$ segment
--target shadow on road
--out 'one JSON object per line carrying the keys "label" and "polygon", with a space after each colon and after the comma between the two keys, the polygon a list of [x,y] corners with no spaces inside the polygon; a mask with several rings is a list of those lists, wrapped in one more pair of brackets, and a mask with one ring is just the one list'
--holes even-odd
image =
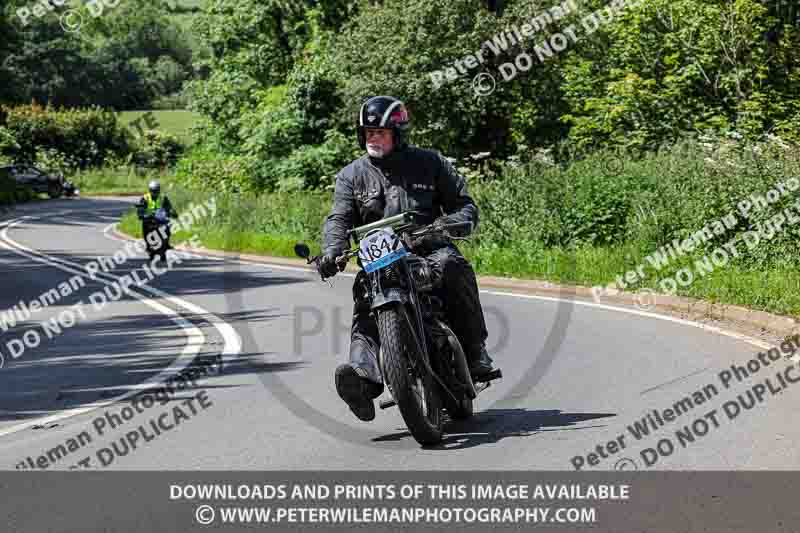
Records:
{"label": "shadow on road", "polygon": [[[463,421],[449,421],[445,426],[445,439],[438,445],[425,448],[431,450],[450,450],[465,449],[488,444],[492,444],[509,437],[528,437],[543,432],[587,429],[593,427],[599,427],[593,425],[572,427],[581,422],[615,416],[611,413],[565,413],[559,410],[529,410],[521,408],[519,409],[492,409],[475,414],[471,419]],[[398,441],[413,438],[408,431],[404,431],[374,438],[373,442]]]}
{"label": "shadow on road", "polygon": [[[41,253],[81,266],[66,265],[79,273],[84,284],[66,294],[50,295],[44,311],[12,313],[11,307],[24,308],[75,275],[8,250],[0,250],[0,267],[4,281],[0,287],[0,314],[4,320],[0,333],[0,422],[28,420],[114,398],[133,390],[135,385],[149,380],[173,364],[186,347],[187,335],[174,320],[141,304],[133,296],[125,295],[101,308],[90,304],[90,295],[102,293],[109,288],[99,280],[92,280],[82,266],[99,258],[86,252],[71,252],[69,241],[54,235]],[[252,288],[309,281],[299,276],[288,276],[197,257],[184,257],[174,269],[146,283],[175,296],[210,296],[235,293]],[[18,209],[8,217],[45,214],[44,219],[25,219],[25,226],[84,226],[94,232],[101,223],[117,220],[124,204],[117,201],[84,202],[88,208],[53,217],[47,214],[68,206],[75,209],[78,199],[47,203],[48,210]],[[303,366],[303,362],[272,362],[264,353],[242,353],[225,365],[222,376],[292,371]],[[153,297],[163,305],[181,311],[181,316],[203,331],[205,339],[194,361],[215,359],[223,348],[224,341],[205,315],[187,313],[173,302]],[[235,328],[241,323],[260,324],[282,317],[274,307],[214,313]],[[86,317],[48,338],[41,324],[78,302]],[[143,270],[144,256],[127,260],[108,273],[119,277],[137,269],[142,280],[148,279]],[[20,352],[21,338],[30,331],[37,331],[41,342]],[[218,379],[209,375],[202,388],[217,388]],[[174,398],[178,400],[194,394],[188,390]],[[14,341],[18,343],[13,350],[7,344]],[[24,245],[37,246],[20,238]],[[120,294],[115,289],[108,294]]]}
{"label": "shadow on road", "polygon": [[[41,345],[35,349],[28,349],[15,358],[9,357],[6,343],[36,323],[28,322],[0,335],[6,359],[5,365],[0,371],[0,421],[19,421],[47,415],[60,410],[76,408],[116,397],[132,390],[133,385],[147,381],[171,365],[186,347],[187,336],[173,321],[158,313],[104,317],[95,322],[81,322],[49,340],[43,335]],[[294,370],[302,366],[302,362],[267,362],[263,353],[241,353],[223,368],[223,376]],[[217,357],[224,344],[213,336],[215,329],[204,327],[206,338],[195,359],[207,362]],[[234,320],[265,321],[276,317],[267,310],[230,313]],[[204,388],[214,388],[216,379],[212,374]],[[200,315],[187,317],[199,326]],[[176,399],[187,397],[193,393],[188,391]]]}
{"label": "shadow on road", "polygon": [[[0,250],[0,314],[4,320],[0,332],[0,353],[3,357],[0,372],[0,422],[27,420],[117,397],[132,390],[133,385],[147,381],[171,365],[186,347],[187,335],[172,319],[141,304],[132,296],[126,295],[102,308],[92,306],[89,297],[109,289],[105,283],[90,278],[82,266],[98,258],[85,252],[70,252],[68,239],[55,237],[47,241],[54,249],[41,251],[49,256],[80,265],[70,267],[79,272],[84,284],[68,293],[49,297],[46,309],[32,314],[10,312],[21,301],[27,306],[75,275],[8,250]],[[197,257],[184,258],[173,270],[147,283],[174,296],[209,296],[236,293],[250,288],[307,282],[300,276],[288,276]],[[47,217],[47,211],[30,212],[34,215],[45,214],[45,219],[27,219],[24,225],[85,226],[95,231],[98,223],[117,220],[121,209],[119,201],[93,202],[87,208],[56,217]],[[304,363],[269,361],[264,353],[242,353],[223,369],[224,376],[291,371]],[[204,314],[187,313],[172,302],[156,298],[161,304],[181,311],[181,316],[203,331],[206,338],[196,358],[206,360],[219,354],[225,342]],[[241,323],[260,324],[282,317],[274,307],[214,313],[235,328]],[[86,317],[48,338],[40,323],[79,303]],[[127,260],[109,273],[119,277],[137,269],[142,280],[148,278],[143,274],[144,256]],[[20,340],[28,331],[36,331],[41,339],[39,346],[11,350],[7,343]],[[217,387],[214,376],[209,376],[209,388]],[[11,218],[28,214],[21,208]],[[52,210],[57,211],[61,204],[53,201]],[[188,390],[178,400],[193,394]],[[62,201],[65,207],[76,200]],[[21,239],[25,245],[36,246]]]}
{"label": "shadow on road", "polygon": [[[209,296],[234,293],[248,289],[279,285],[310,282],[299,275],[282,276],[266,269],[242,268],[239,264],[195,257],[183,257],[177,253],[180,262],[175,261],[168,270],[161,275],[157,275],[150,280],[144,267],[149,261],[143,257],[130,258],[116,268],[108,268],[107,272],[98,266],[97,277],[110,282],[117,281],[107,276],[118,279],[133,272],[148,286],[164,291],[178,297],[197,295]],[[86,282],[87,289],[91,284],[94,288],[89,293],[104,287],[101,281],[92,281],[85,269],[88,264],[97,260],[97,256],[92,256],[44,250],[49,257],[79,265],[81,266],[64,265],[79,272]],[[34,260],[19,256],[22,261],[8,267],[18,270],[37,265],[53,268]],[[158,261],[156,265],[160,272],[169,264]],[[75,275],[61,271],[65,279]]]}

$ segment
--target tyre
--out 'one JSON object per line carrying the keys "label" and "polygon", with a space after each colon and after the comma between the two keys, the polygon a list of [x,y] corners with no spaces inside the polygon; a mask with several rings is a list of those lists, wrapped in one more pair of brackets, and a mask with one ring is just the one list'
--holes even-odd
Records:
{"label": "tyre", "polygon": [[62,185],[59,183],[50,182],[48,185],[47,193],[50,198],[58,198],[62,196],[64,191]]}
{"label": "tyre", "polygon": [[417,346],[403,307],[398,305],[382,309],[378,314],[378,323],[381,347],[381,362],[385,380],[388,384],[406,425],[414,438],[422,445],[432,445],[441,442],[443,435],[441,405],[438,393],[439,387],[434,378],[424,371],[417,371],[408,362],[417,356]]}
{"label": "tyre", "polygon": [[[443,328],[448,332],[448,341],[445,346],[447,359],[443,360],[451,362],[447,366],[452,374],[452,378],[444,381],[454,383],[465,383],[474,393],[474,389],[463,350],[455,335],[449,327],[442,324],[439,326]],[[470,418],[474,413],[473,400],[465,390],[460,394],[456,392],[459,399],[455,399],[449,394],[442,389],[441,395],[444,406],[450,418],[454,420],[462,420]]]}

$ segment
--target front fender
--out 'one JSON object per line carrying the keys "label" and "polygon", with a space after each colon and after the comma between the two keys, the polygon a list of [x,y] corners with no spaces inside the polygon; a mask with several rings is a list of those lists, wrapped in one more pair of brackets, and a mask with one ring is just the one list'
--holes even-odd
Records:
{"label": "front fender", "polygon": [[382,290],[382,292],[374,295],[372,299],[371,309],[374,310],[392,303],[398,303],[405,304],[409,302],[408,296],[404,290],[397,288],[387,288]]}

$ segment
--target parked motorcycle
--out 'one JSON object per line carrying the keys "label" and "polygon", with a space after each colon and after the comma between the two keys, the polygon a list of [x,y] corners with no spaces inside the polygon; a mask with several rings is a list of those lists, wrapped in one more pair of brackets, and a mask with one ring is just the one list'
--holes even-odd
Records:
{"label": "parked motorcycle", "polygon": [[[479,384],[473,383],[464,351],[459,341],[447,323],[442,300],[435,294],[441,280],[435,279],[427,261],[414,253],[414,245],[419,236],[434,235],[453,240],[466,240],[452,235],[447,231],[468,223],[419,225],[417,213],[407,212],[350,230],[350,237],[359,243],[359,247],[345,252],[335,260],[341,271],[352,257],[357,257],[359,265],[367,274],[366,295],[378,326],[380,340],[379,365],[391,398],[378,403],[382,410],[397,405],[411,434],[422,445],[438,444],[443,438],[443,411],[452,419],[466,419],[473,415],[473,400],[495,380],[503,376],[499,368]],[[295,247],[295,254],[316,265],[319,272],[321,256],[310,257],[308,245],[299,242]]]}

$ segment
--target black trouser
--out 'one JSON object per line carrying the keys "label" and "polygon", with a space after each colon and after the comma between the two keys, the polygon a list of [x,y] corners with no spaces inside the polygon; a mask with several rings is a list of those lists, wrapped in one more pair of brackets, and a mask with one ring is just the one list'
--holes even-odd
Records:
{"label": "black trouser", "polygon": [[[164,248],[168,245],[171,234],[170,228],[168,224],[161,224],[155,220],[146,218],[142,222],[142,232],[144,237],[147,250],[154,253],[159,251],[159,249],[154,249],[147,238],[149,233],[154,233],[158,234],[158,238],[152,237],[151,239],[155,242],[161,241],[162,245],[160,248]],[[163,237],[159,232],[163,231]],[[163,230],[160,227],[165,226]]]}
{"label": "black trouser", "polygon": [[[470,347],[480,346],[485,342],[488,335],[480,302],[476,276],[471,266],[454,245],[448,245],[425,256],[431,266],[435,276],[442,280],[441,286],[435,290],[443,299],[448,324],[456,335],[464,348],[467,356],[470,357]],[[351,340],[349,358],[352,366],[364,369],[372,382],[383,383],[378,364],[379,338],[377,323],[370,314],[369,303],[364,301],[358,293],[366,275],[363,270],[358,273],[353,288],[354,304],[354,315],[351,331]]]}

